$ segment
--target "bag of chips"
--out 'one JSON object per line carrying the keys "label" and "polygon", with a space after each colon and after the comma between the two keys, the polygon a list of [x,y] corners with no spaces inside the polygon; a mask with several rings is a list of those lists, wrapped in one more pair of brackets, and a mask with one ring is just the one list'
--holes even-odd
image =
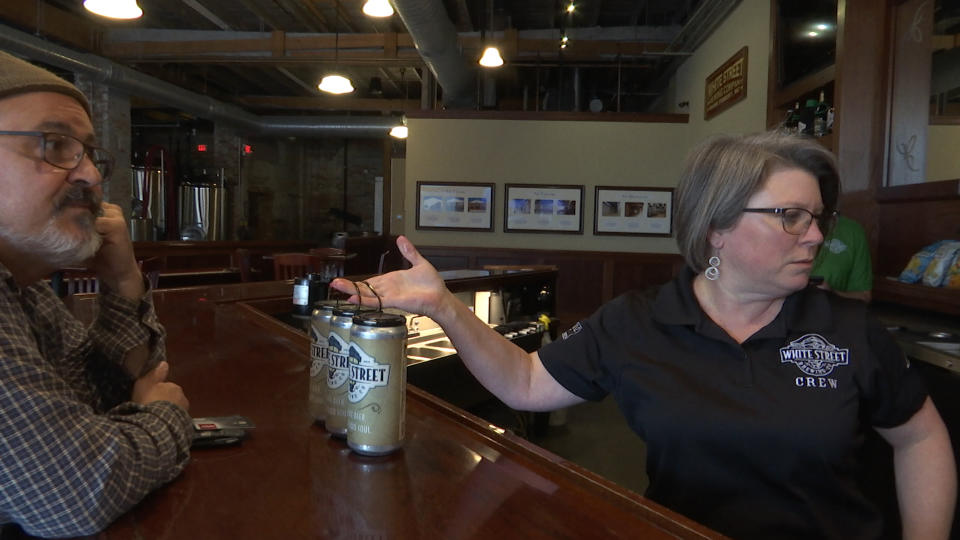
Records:
{"label": "bag of chips", "polygon": [[927,286],[934,287],[939,287],[943,285],[948,272],[960,248],[960,242],[950,241],[942,244],[938,247],[923,274],[922,283]]}
{"label": "bag of chips", "polygon": [[948,241],[943,240],[934,243],[925,247],[913,255],[911,259],[899,276],[900,281],[906,283],[918,283],[922,278],[924,273],[938,248]]}
{"label": "bag of chips", "polygon": [[960,289],[960,251],[958,251],[954,258],[953,262],[950,267],[944,280],[943,287],[950,288]]}

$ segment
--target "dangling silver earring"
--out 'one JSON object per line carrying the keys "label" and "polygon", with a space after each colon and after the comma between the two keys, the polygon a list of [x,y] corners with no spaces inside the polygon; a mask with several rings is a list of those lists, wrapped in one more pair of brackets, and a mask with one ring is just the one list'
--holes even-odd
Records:
{"label": "dangling silver earring", "polygon": [[704,274],[707,279],[713,281],[718,278],[720,273],[718,267],[720,264],[720,260],[718,256],[711,256],[708,262],[710,266],[705,270]]}

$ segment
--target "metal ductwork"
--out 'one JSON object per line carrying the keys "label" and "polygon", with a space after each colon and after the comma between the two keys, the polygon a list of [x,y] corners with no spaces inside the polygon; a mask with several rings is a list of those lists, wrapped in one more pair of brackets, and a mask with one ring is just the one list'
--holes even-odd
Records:
{"label": "metal ductwork", "polygon": [[712,33],[717,27],[721,25],[739,4],[741,0],[704,0],[690,16],[675,38],[666,49],[666,52],[684,52],[693,53]]}
{"label": "metal ductwork", "polygon": [[325,136],[347,138],[373,138],[386,137],[390,129],[398,123],[393,117],[325,116],[300,117],[258,116],[237,107],[165,82],[99,56],[72,50],[41,39],[8,26],[0,25],[0,48],[36,61],[40,61],[72,72],[85,74],[130,94],[158,101],[204,118],[229,124],[252,135],[293,136]]}
{"label": "metal ductwork", "polygon": [[663,99],[662,90],[668,85],[670,80],[689,55],[693,53],[734,10],[740,4],[741,0],[703,0],[686,22],[679,32],[662,54],[675,56],[662,72],[659,78],[651,85],[651,89],[661,94],[657,101]]}
{"label": "metal ductwork", "polygon": [[457,31],[446,12],[442,0],[393,0],[393,6],[407,29],[416,48],[429,70],[433,73],[443,90],[443,102],[446,109],[475,109],[475,77],[466,60],[462,55],[459,46]]}

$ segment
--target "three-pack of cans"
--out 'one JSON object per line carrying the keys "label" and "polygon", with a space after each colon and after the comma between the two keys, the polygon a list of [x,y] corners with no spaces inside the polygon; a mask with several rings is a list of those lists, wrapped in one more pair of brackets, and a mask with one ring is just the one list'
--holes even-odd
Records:
{"label": "three-pack of cans", "polygon": [[310,376],[310,411],[315,422],[322,423],[331,435],[346,439],[348,446],[357,453],[365,455],[386,455],[400,448],[405,438],[406,352],[407,327],[405,316],[355,305],[327,301],[318,303],[311,320]]}

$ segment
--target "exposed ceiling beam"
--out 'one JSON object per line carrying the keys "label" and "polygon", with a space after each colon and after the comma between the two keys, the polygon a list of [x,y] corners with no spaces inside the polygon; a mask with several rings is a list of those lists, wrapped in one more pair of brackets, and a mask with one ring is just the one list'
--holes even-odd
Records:
{"label": "exposed ceiling beam", "polygon": [[[382,63],[386,65],[420,65],[420,58],[408,34],[349,34],[338,37],[328,34],[297,36],[261,33],[264,37],[228,39],[222,34],[217,39],[120,41],[105,41],[102,46],[103,53],[110,58],[141,63],[160,62],[223,63],[270,63],[278,65],[330,61],[357,65]],[[654,55],[664,52],[669,44],[658,41],[619,41],[578,38],[572,33],[571,45],[563,51],[563,58],[597,61]],[[523,39],[515,31],[503,32],[505,60],[539,57],[546,58],[560,58],[556,39],[543,38]],[[459,41],[461,49],[479,51],[483,44],[477,34],[460,34]],[[396,44],[390,39],[394,35]],[[255,33],[241,33],[245,36]]]}
{"label": "exposed ceiling beam", "polygon": [[310,94],[316,94],[319,92],[318,88],[314,85],[308,84],[291,72],[286,68],[282,66],[278,66],[276,69],[287,78],[292,81],[298,86],[304,89]]}
{"label": "exposed ceiling beam", "polygon": [[24,28],[28,28],[39,37],[52,37],[72,46],[88,51],[94,50],[104,27],[92,23],[91,20],[52,6],[41,0],[17,0],[0,2],[0,15],[8,21]]}
{"label": "exposed ceiling beam", "polygon": [[453,20],[458,32],[469,32],[475,30],[472,23],[470,13],[467,5],[466,0],[456,0],[455,4],[456,8],[455,13],[450,15]]}
{"label": "exposed ceiling beam", "polygon": [[232,30],[231,26],[205,7],[197,0],[182,0],[184,4],[190,7],[205,18],[223,30],[227,31]]}
{"label": "exposed ceiling beam", "polygon": [[284,109],[307,110],[352,110],[365,111],[402,112],[419,110],[420,106],[419,99],[360,98],[347,96],[323,96],[301,97],[273,96],[242,96],[237,100],[247,106],[254,107]]}
{"label": "exposed ceiling beam", "polygon": [[320,31],[324,32],[332,30],[325,18],[309,9],[301,2],[294,0],[274,0],[279,6],[292,16],[299,20],[311,31],[316,32]]}
{"label": "exposed ceiling beam", "polygon": [[240,66],[231,65],[225,67],[233,76],[258,89],[264,93],[274,93],[278,91],[277,87],[279,83],[288,89],[293,85],[286,84],[286,81],[280,78],[263,77],[264,69],[247,69]]}
{"label": "exposed ceiling beam", "polygon": [[259,18],[262,23],[266,23],[266,25],[275,30],[283,30],[283,25],[277,20],[267,11],[261,8],[259,3],[254,0],[240,0],[240,3],[248,10]]}
{"label": "exposed ceiling beam", "polygon": [[380,73],[382,82],[389,83],[393,87],[395,91],[396,91],[402,94],[403,90],[397,82],[393,78],[387,70],[381,67],[382,68],[378,68],[378,72]]}

